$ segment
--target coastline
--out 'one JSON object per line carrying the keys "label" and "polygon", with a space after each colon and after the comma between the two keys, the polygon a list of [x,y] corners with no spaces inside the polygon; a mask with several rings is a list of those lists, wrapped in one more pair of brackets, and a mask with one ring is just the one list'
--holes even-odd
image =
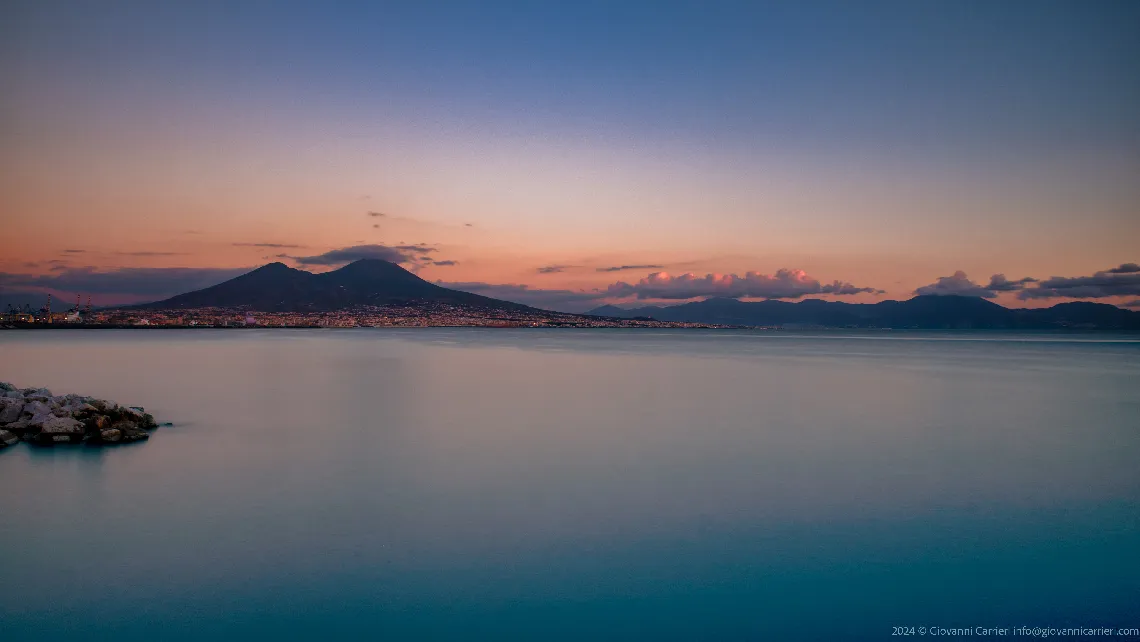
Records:
{"label": "coastline", "polygon": [[852,333],[903,337],[913,333],[950,334],[984,333],[1001,335],[1086,336],[1098,337],[1113,336],[1140,338],[1140,331],[1127,329],[1058,327],[1048,328],[990,328],[950,327],[932,328],[916,327],[902,328],[880,327],[800,327],[774,326],[721,326],[692,324],[660,325],[619,325],[599,326],[577,325],[504,325],[442,324],[419,325],[291,326],[261,325],[239,326],[185,325],[76,324],[26,324],[18,326],[0,326],[0,331],[39,331],[124,330],[144,332],[182,330],[205,331],[246,331],[263,330],[286,331],[317,330],[418,330],[441,329],[520,330],[571,330],[616,331],[670,330],[691,331],[712,330],[726,332],[758,332],[789,336],[811,335],[843,337]]}

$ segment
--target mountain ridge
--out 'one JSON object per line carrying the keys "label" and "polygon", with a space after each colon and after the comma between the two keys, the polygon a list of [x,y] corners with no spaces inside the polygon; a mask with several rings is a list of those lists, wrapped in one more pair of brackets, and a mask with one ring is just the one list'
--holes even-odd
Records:
{"label": "mountain ridge", "polygon": [[[1101,303],[1079,301],[1060,303],[1049,308],[1026,309],[1008,308],[983,298],[951,295],[920,295],[904,301],[891,300],[874,303],[851,303],[813,299],[791,302],[779,300],[748,301],[719,297],[667,306],[646,306],[629,310],[606,304],[587,312],[586,316],[738,326],[843,328],[956,329],[1084,329],[1140,331],[1140,313]],[[162,300],[128,307],[142,309],[238,308],[259,312],[327,312],[359,306],[425,302],[507,311],[539,311],[534,307],[447,288],[425,280],[394,263],[378,259],[361,259],[329,272],[311,273],[275,261],[222,283]]]}
{"label": "mountain ridge", "polygon": [[904,301],[891,300],[868,304],[808,299],[797,302],[774,300],[747,302],[735,299],[715,298],[669,306],[650,306],[628,309],[607,305],[591,310],[586,314],[622,318],[647,317],[662,321],[681,321],[733,325],[785,327],[956,329],[1047,329],[1078,328],[1140,331],[1140,313],[1108,304],[1082,301],[1060,303],[1048,308],[1008,308],[983,298],[954,295],[920,295]]}
{"label": "mountain ridge", "polygon": [[316,312],[329,311],[356,306],[414,302],[430,302],[514,311],[533,310],[529,306],[442,287],[422,279],[396,264],[379,259],[361,259],[335,270],[318,274],[290,267],[280,262],[269,263],[237,277],[210,287],[182,294],[163,300],[128,307],[139,309],[240,308],[262,312]]}

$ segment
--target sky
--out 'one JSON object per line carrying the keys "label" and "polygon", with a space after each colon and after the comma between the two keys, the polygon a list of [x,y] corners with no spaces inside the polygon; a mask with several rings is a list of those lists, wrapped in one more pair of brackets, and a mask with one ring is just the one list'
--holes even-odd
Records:
{"label": "sky", "polygon": [[272,260],[319,272],[361,257],[390,258],[434,282],[555,309],[582,311],[601,304],[642,305],[718,295],[871,302],[930,293],[964,293],[1016,307],[1085,299],[1140,307],[1140,196],[1140,3],[1124,0],[670,2],[666,1],[385,2],[10,0],[0,10],[0,299],[91,295],[97,304],[152,300],[219,282]]}

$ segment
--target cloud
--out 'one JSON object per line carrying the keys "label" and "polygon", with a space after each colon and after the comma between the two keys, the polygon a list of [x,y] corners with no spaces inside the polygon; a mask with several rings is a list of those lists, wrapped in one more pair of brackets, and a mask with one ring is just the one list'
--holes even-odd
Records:
{"label": "cloud", "polygon": [[970,280],[964,271],[958,270],[951,276],[939,277],[936,282],[918,288],[913,292],[917,295],[947,295],[970,296],[989,298],[995,298],[997,294]]}
{"label": "cloud", "polygon": [[1037,278],[1027,277],[1014,281],[1009,281],[1004,274],[996,274],[991,276],[990,282],[985,288],[992,292],[999,292],[1016,291],[1024,289],[1028,284],[1037,282]]}
{"label": "cloud", "polygon": [[66,249],[62,252],[69,254],[73,254],[84,253],[87,251],[83,249]]}
{"label": "cloud", "polygon": [[540,274],[560,273],[565,271],[565,270],[578,267],[573,265],[550,265],[536,268],[536,272]]}
{"label": "cloud", "polygon": [[0,287],[8,288],[39,289],[73,293],[92,294],[129,295],[136,297],[152,297],[156,299],[211,286],[250,271],[252,268],[121,268],[102,270],[92,267],[65,267],[51,274],[39,275],[0,273]]}
{"label": "cloud", "polygon": [[492,284],[480,282],[448,282],[436,281],[441,286],[550,310],[575,313],[584,312],[597,306],[600,300],[605,297],[605,293],[581,291],[548,289],[535,289],[523,284]]}
{"label": "cloud", "polygon": [[1125,263],[1117,267],[1096,272],[1092,276],[1074,277],[1053,277],[1038,282],[1035,287],[1027,288],[1020,291],[1018,297],[1023,300],[1058,298],[1101,298],[1119,296],[1131,296],[1140,295],[1140,267],[1135,263]]}
{"label": "cloud", "polygon": [[677,276],[672,276],[664,272],[653,273],[634,284],[619,282],[610,285],[605,291],[607,296],[618,297],[635,296],[640,299],[685,299],[715,296],[736,298],[745,297],[758,297],[774,299],[796,299],[807,295],[820,294],[849,295],[860,293],[880,293],[876,288],[859,287],[847,282],[835,281],[829,284],[824,284],[800,270],[780,269],[773,275],[766,275],[755,272],[747,272],[744,276],[712,274],[700,276],[689,273]]}
{"label": "cloud", "polygon": [[969,296],[987,298],[995,298],[999,292],[1009,292],[1022,290],[1029,284],[1037,281],[1033,277],[1026,277],[1012,281],[1006,278],[1005,274],[995,274],[991,276],[988,284],[983,285],[971,281],[964,271],[958,270],[952,276],[940,277],[934,283],[918,288],[913,292],[917,295],[946,295]]}
{"label": "cloud", "polygon": [[294,249],[307,247],[303,245],[271,243],[255,243],[239,242],[237,243],[232,243],[233,246],[242,247],[275,248],[273,249]]}
{"label": "cloud", "polygon": [[183,256],[187,253],[175,252],[143,251],[138,251],[126,252],[118,251],[113,253],[122,256],[149,257],[172,256]]}
{"label": "cloud", "polygon": [[1026,277],[1012,282],[1002,274],[994,274],[987,285],[977,284],[970,280],[964,272],[960,271],[951,276],[939,278],[935,283],[915,289],[915,295],[945,295],[949,294],[993,298],[1000,292],[1018,292],[1017,297],[1022,300],[1058,298],[1099,298],[1140,295],[1140,265],[1133,263],[1125,263],[1116,267],[1096,272],[1092,276],[1072,277],[1053,277],[1043,280]]}
{"label": "cloud", "polygon": [[1122,304],[1121,303],[1121,307],[1130,308],[1140,309],[1140,299],[1135,300],[1129,301]]}
{"label": "cloud", "polygon": [[645,265],[627,265],[604,267],[596,268],[596,272],[616,272],[629,270],[652,269],[663,269],[664,265],[653,265],[647,264]]}
{"label": "cloud", "polygon": [[386,213],[375,211],[369,211],[368,213],[367,211],[367,216],[372,217],[386,217],[387,215]]}
{"label": "cloud", "polygon": [[363,259],[379,259],[395,263],[417,263],[417,256],[434,252],[435,248],[423,245],[406,245],[388,246],[376,244],[366,244],[331,250],[320,255],[290,257],[301,265],[340,265]]}
{"label": "cloud", "polygon": [[471,223],[464,223],[464,226],[467,227],[473,227],[473,224]]}
{"label": "cloud", "polygon": [[432,265],[439,266],[452,266],[459,265],[459,262],[454,260],[441,260],[437,261],[432,261]]}
{"label": "cloud", "polygon": [[372,227],[375,228],[380,228],[380,225],[378,224],[373,224]]}

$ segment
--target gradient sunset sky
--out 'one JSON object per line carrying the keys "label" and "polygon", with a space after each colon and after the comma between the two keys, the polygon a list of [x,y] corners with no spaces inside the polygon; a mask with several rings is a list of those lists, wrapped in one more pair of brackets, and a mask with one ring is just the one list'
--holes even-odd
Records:
{"label": "gradient sunset sky", "polygon": [[1006,305],[1046,305],[1077,298],[1134,306],[1140,298],[1140,251],[1140,1],[542,2],[14,1],[0,5],[0,292],[26,297],[35,292],[92,293],[97,304],[153,299],[211,284],[270,261],[321,271],[357,256],[394,257],[426,279],[537,305],[579,311],[608,301],[640,303],[719,293],[871,301],[945,291],[982,295]]}

